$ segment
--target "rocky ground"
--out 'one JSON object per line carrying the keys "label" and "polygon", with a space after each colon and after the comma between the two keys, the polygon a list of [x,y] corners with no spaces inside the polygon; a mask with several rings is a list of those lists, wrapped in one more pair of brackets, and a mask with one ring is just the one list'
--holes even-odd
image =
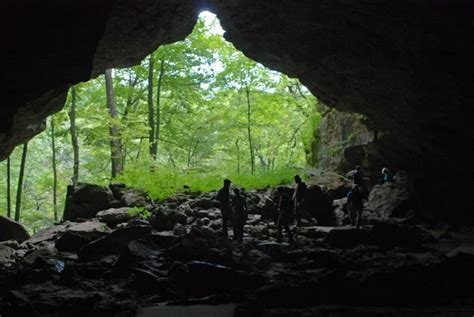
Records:
{"label": "rocky ground", "polygon": [[395,182],[374,187],[366,207],[366,217],[363,228],[359,230],[346,225],[345,197],[348,181],[334,174],[319,174],[309,183],[313,197],[312,214],[318,221],[318,226],[306,222],[301,228],[294,228],[296,244],[276,243],[274,189],[246,192],[250,208],[243,244],[222,238],[220,233],[221,217],[213,198],[215,193],[181,193],[162,202],[153,202],[142,192],[117,184],[108,188],[84,184],[69,191],[65,222],[28,237],[18,224],[2,218],[0,222],[4,233],[0,245],[0,316],[135,316],[138,308],[163,305],[211,305],[234,304],[234,316],[465,316],[471,316],[474,311],[474,232],[471,228],[450,228],[446,226],[427,226],[419,223],[411,210],[410,198],[404,187],[403,173],[396,176]]}

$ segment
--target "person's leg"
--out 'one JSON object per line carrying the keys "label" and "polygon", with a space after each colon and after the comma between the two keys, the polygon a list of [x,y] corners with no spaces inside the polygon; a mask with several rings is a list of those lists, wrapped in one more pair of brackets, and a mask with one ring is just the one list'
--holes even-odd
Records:
{"label": "person's leg", "polygon": [[226,210],[222,210],[222,232],[224,237],[227,238],[228,236],[228,214]]}
{"label": "person's leg", "polygon": [[282,236],[283,219],[283,218],[281,214],[278,216],[278,220],[277,224],[278,228],[277,235],[277,241],[280,242],[281,242]]}
{"label": "person's leg", "polygon": [[239,240],[237,241],[242,242],[243,242],[244,228],[244,222],[243,220],[240,224],[239,222]]}
{"label": "person's leg", "polygon": [[233,229],[233,239],[234,241],[238,241],[239,235],[239,227],[235,218],[234,217],[232,229]]}
{"label": "person's leg", "polygon": [[350,205],[352,206],[349,206],[349,215],[352,227],[353,226],[356,224],[356,211],[354,207],[354,206]]}
{"label": "person's leg", "polygon": [[284,224],[284,228],[288,236],[289,242],[292,243],[294,242],[291,230],[290,229],[287,221],[285,221]]}
{"label": "person's leg", "polygon": [[358,206],[357,215],[358,213],[357,222],[357,228],[359,228],[362,223],[362,216],[363,210],[363,206]]}
{"label": "person's leg", "polygon": [[298,228],[301,224],[301,215],[300,211],[301,207],[298,202],[295,201],[294,208],[294,213],[296,221]]}

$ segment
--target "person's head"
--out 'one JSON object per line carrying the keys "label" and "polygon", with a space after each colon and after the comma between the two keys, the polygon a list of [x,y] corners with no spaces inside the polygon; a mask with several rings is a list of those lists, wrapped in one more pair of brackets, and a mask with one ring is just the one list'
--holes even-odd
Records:
{"label": "person's head", "polygon": [[299,175],[295,175],[294,178],[295,182],[297,183],[301,183],[301,181],[302,181],[300,176]]}
{"label": "person's head", "polygon": [[389,172],[389,171],[385,166],[382,170],[382,174],[388,174]]}
{"label": "person's head", "polygon": [[356,166],[356,170],[359,171],[361,170],[361,166]]}
{"label": "person's head", "polygon": [[228,188],[229,186],[230,188],[231,181],[228,179],[224,179],[224,187]]}
{"label": "person's head", "polygon": [[240,192],[239,188],[234,188],[233,191],[236,196],[240,196]]}

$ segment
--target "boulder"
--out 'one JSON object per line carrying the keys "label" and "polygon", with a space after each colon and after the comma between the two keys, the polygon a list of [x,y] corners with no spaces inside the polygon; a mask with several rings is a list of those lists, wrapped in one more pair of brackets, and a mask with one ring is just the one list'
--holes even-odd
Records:
{"label": "boulder", "polygon": [[332,200],[344,198],[350,190],[352,186],[352,181],[345,177],[333,172],[324,171],[320,170],[317,170],[311,173],[312,177],[305,182],[309,185],[307,186],[317,185],[321,187],[329,196]]}
{"label": "boulder", "polygon": [[341,227],[339,228],[335,228],[330,230],[325,240],[325,242],[334,247],[339,248],[351,248],[358,245],[365,244],[370,244],[370,234],[368,230],[362,229],[358,229],[347,227]]}
{"label": "boulder", "polygon": [[142,260],[153,255],[158,255],[158,251],[153,249],[153,245],[149,243],[145,240],[135,240],[128,242],[125,248],[121,251],[118,259],[115,264],[115,267],[122,269],[128,269],[135,263],[140,260]]}
{"label": "boulder", "polygon": [[180,239],[181,238],[177,236],[172,232],[174,231],[161,231],[159,232],[152,232],[152,240],[158,247],[163,248],[167,248],[171,246],[176,244]]}
{"label": "boulder", "polygon": [[89,219],[94,218],[99,211],[108,209],[110,204],[113,200],[113,194],[109,188],[92,184],[80,183],[75,187],[71,185],[68,186],[64,213],[63,218],[66,222],[68,220],[73,221],[79,219]]}
{"label": "boulder", "polygon": [[408,186],[408,176],[406,172],[402,170],[395,175],[392,182],[387,182],[381,185],[376,185],[371,192],[369,196],[366,208],[375,212],[382,218],[399,217],[406,217],[408,209],[411,209],[411,204]]}
{"label": "boulder", "polygon": [[134,240],[146,238],[149,236],[151,230],[151,226],[129,226],[120,228],[113,231],[108,235],[93,241],[90,243],[82,247],[79,251],[79,255],[80,259],[85,260],[91,259],[103,255],[107,255],[118,254],[127,247],[129,242]]}
{"label": "boulder", "polygon": [[29,265],[32,265],[36,267],[42,268],[46,266],[50,266],[49,262],[57,261],[58,255],[57,251],[52,243],[48,243],[43,245],[36,249],[32,250],[26,254],[23,258],[23,262]]}
{"label": "boulder", "polygon": [[126,190],[126,185],[123,183],[113,183],[109,185],[109,187],[113,194],[115,200],[120,201],[122,198],[127,189]]}
{"label": "boulder", "polygon": [[297,234],[307,238],[316,239],[325,238],[332,229],[330,228],[332,227],[313,226],[309,226],[311,227],[304,227],[298,228]]}
{"label": "boulder", "polygon": [[194,209],[198,208],[201,209],[209,209],[214,207],[217,205],[215,201],[209,197],[205,196],[201,197],[200,197],[190,202],[189,201],[189,206]]}
{"label": "boulder", "polygon": [[304,203],[310,215],[318,221],[318,225],[327,226],[333,226],[337,224],[337,218],[334,212],[334,207],[332,201],[330,197],[320,186],[316,185],[309,186],[305,195]]}
{"label": "boulder", "polygon": [[131,188],[124,192],[122,196],[120,202],[124,205],[122,206],[133,207],[143,207],[149,210],[153,209],[154,205],[153,202],[149,196],[144,190]]}
{"label": "boulder", "polygon": [[64,232],[66,229],[70,224],[70,222],[65,222],[65,223],[58,225],[53,226],[49,228],[41,230],[36,233],[29,239],[26,241],[32,244],[38,244],[42,242],[47,241],[54,240],[59,232]]}
{"label": "boulder", "polygon": [[0,300],[0,313],[2,313],[2,316],[12,316],[33,317],[37,317],[41,316],[33,307],[30,302],[29,298],[24,294],[18,291],[12,290],[6,293]]}
{"label": "boulder", "polygon": [[4,244],[0,244],[0,266],[4,266],[5,265],[14,263],[16,257],[15,254],[15,249],[9,246]]}
{"label": "boulder", "polygon": [[172,246],[168,249],[166,253],[171,259],[179,261],[189,261],[196,260],[214,262],[219,262],[220,258],[220,253],[215,249],[213,249],[205,239],[197,237],[191,234],[186,234],[178,243]]}
{"label": "boulder", "polygon": [[56,226],[38,233],[29,240],[27,241],[37,244],[48,241],[55,240],[55,246],[59,251],[68,252],[74,252],[78,250],[87,243],[100,238],[106,235],[111,231],[108,226],[104,223],[93,221],[87,221],[82,223],[66,222],[62,225]]}
{"label": "boulder", "polygon": [[0,243],[0,247],[4,246],[12,248],[15,250],[18,250],[20,247],[19,243],[15,240],[9,240],[1,242]]}
{"label": "boulder", "polygon": [[130,207],[124,207],[120,208],[112,208],[98,212],[96,216],[99,220],[100,221],[105,223],[110,226],[114,226],[120,223],[126,222],[132,220],[135,216],[132,215],[129,211]]}
{"label": "boulder", "polygon": [[102,237],[106,235],[112,231],[105,223],[93,221],[87,221],[80,223],[72,223],[67,226],[65,230],[88,238],[94,240]]}
{"label": "boulder", "polygon": [[63,233],[59,239],[55,241],[55,246],[59,251],[64,252],[74,252],[78,250],[83,246],[87,244],[92,241],[91,239],[75,233],[68,231],[64,233]]}
{"label": "boulder", "polygon": [[163,231],[172,230],[177,223],[185,225],[187,223],[187,219],[186,215],[176,210],[167,209],[163,208],[157,208],[153,213],[149,220],[149,221],[153,228],[159,231]]}
{"label": "boulder", "polygon": [[185,264],[177,264],[172,266],[168,273],[168,277],[170,281],[175,287],[195,296],[204,296],[230,290],[228,289],[249,290],[260,288],[264,283],[266,279],[262,276],[257,274],[238,271],[227,267],[211,263],[196,261],[192,261]]}
{"label": "boulder", "polygon": [[333,201],[334,208],[334,212],[337,218],[337,226],[346,225],[350,224],[350,220],[347,203],[347,198],[342,198]]}
{"label": "boulder", "polygon": [[19,223],[6,217],[0,216],[0,241],[13,240],[20,242],[20,243],[29,239],[30,237],[28,233],[24,227]]}
{"label": "boulder", "polygon": [[418,226],[409,226],[395,223],[385,222],[381,222],[374,225],[371,234],[372,239],[374,243],[381,247],[389,248],[396,247],[401,247],[413,249],[416,249],[421,247],[423,243],[429,243],[436,242],[436,239],[430,232],[423,228]]}

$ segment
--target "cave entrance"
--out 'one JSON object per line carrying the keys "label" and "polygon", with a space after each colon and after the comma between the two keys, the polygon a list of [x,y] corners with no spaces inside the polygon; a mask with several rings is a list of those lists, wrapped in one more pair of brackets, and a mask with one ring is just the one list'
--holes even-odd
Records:
{"label": "cave entrance", "polygon": [[[63,110],[48,119],[46,131],[30,141],[25,176],[22,220],[28,226],[36,229],[52,224],[53,187],[57,189],[56,208],[62,213],[65,190],[71,180],[105,185],[111,181],[111,169],[114,182],[123,182],[129,186],[143,188],[155,198],[164,198],[187,186],[192,189],[205,191],[218,188],[225,177],[231,178],[236,186],[248,188],[271,186],[292,181],[292,176],[307,165],[307,158],[320,117],[317,106],[318,101],[298,80],[269,69],[245,56],[223,37],[224,32],[216,16],[205,10],[200,15],[193,32],[182,41],[160,47],[134,67],[110,70],[97,78],[70,88],[67,102]],[[17,175],[20,168],[21,150],[19,146],[11,157],[13,175]],[[78,176],[74,174],[78,166]]]}

